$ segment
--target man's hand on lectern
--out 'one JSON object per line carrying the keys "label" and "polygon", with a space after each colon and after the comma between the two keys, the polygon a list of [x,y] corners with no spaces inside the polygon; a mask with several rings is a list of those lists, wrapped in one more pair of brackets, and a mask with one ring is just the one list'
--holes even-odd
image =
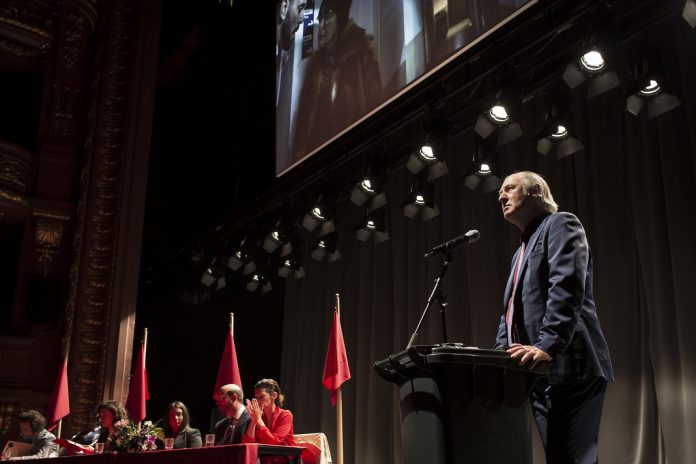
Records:
{"label": "man's hand on lectern", "polygon": [[548,362],[552,360],[552,357],[544,351],[534,346],[528,345],[522,345],[514,342],[507,351],[511,356],[512,359],[517,359],[522,367],[530,361],[533,363],[529,367],[529,369],[534,369],[539,362]]}

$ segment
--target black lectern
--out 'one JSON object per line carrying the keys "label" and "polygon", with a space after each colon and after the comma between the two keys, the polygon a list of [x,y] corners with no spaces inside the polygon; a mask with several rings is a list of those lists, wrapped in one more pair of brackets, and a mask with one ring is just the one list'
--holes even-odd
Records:
{"label": "black lectern", "polygon": [[375,363],[374,367],[383,378],[399,386],[404,464],[476,463],[508,463],[523,464],[532,462],[528,393],[533,382],[539,377],[547,374],[547,366],[542,366],[532,370],[521,368],[503,351],[478,349],[455,344],[444,344],[429,346],[414,346]]}

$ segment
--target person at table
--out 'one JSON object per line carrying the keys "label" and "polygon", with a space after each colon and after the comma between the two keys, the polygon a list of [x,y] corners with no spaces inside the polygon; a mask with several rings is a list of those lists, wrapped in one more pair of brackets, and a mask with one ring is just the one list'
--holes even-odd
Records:
{"label": "person at table", "polygon": [[262,379],[256,383],[255,388],[254,398],[245,403],[250,416],[250,421],[246,433],[243,438],[243,443],[256,443],[274,445],[296,446],[293,433],[293,416],[291,412],[280,407],[284,404],[284,396],[281,391],[279,384],[273,379]]}
{"label": "person at table", "polygon": [[98,417],[100,428],[99,434],[96,443],[105,443],[105,447],[108,451],[110,441],[108,440],[110,435],[113,437],[115,426],[120,420],[128,420],[128,414],[121,404],[115,400],[107,400],[98,405],[97,410]]}
{"label": "person at table", "polygon": [[242,438],[248,427],[250,418],[243,403],[244,399],[242,389],[235,384],[228,384],[221,387],[213,397],[219,409],[226,417],[217,423],[214,428],[215,440],[216,445],[238,444],[242,442]]}
{"label": "person at table", "polygon": [[164,423],[165,438],[174,438],[173,448],[177,449],[182,448],[198,448],[202,446],[201,434],[199,430],[189,426],[190,418],[187,407],[180,401],[176,401],[169,404],[167,408]]}
{"label": "person at table", "polygon": [[57,446],[54,442],[55,436],[46,430],[46,420],[42,414],[35,410],[29,410],[22,412],[19,416],[19,424],[21,441],[33,446],[27,455],[12,459],[29,459],[40,458],[51,455],[57,451]]}

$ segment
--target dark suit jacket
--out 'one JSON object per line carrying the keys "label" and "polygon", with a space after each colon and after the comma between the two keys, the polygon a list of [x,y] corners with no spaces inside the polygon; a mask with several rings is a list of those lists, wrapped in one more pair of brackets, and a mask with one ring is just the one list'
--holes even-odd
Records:
{"label": "dark suit jacket", "polygon": [[[592,260],[584,229],[578,219],[570,213],[561,212],[548,215],[543,218],[531,235],[526,246],[514,302],[514,324],[522,344],[534,345],[551,355],[549,383],[553,384],[595,376],[613,380],[613,373],[608,348],[598,320],[592,292]],[[507,348],[507,332],[503,313],[500,323],[495,348]],[[506,308],[513,289],[513,280],[511,271],[504,296],[504,307]],[[512,261],[513,270],[521,249],[518,249]]]}
{"label": "dark suit jacket", "polygon": [[29,440],[22,440],[28,443],[32,444],[32,448],[26,457],[42,457],[42,452],[44,449],[48,449],[50,453],[57,451],[57,446],[54,442],[56,436],[44,429],[43,429],[37,433]]}
{"label": "dark suit jacket", "polygon": [[175,438],[173,447],[176,449],[183,448],[197,448],[202,446],[201,434],[199,430],[191,427],[187,427],[186,429],[179,431]]}
{"label": "dark suit jacket", "polygon": [[248,413],[245,409],[240,417],[233,433],[231,441],[229,440],[225,443],[220,443],[225,435],[225,431],[230,425],[230,418],[227,417],[218,422],[215,426],[214,431],[216,439],[215,440],[216,445],[223,444],[238,444],[242,442],[242,438],[248,428],[250,417]]}

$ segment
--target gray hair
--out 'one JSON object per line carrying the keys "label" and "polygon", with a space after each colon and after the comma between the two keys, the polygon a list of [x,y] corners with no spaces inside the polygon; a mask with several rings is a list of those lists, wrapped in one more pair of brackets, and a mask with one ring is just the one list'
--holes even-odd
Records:
{"label": "gray hair", "polygon": [[525,195],[529,195],[536,186],[538,186],[541,197],[545,210],[551,213],[554,213],[558,211],[558,205],[554,199],[549,186],[545,179],[539,174],[529,171],[520,171],[513,174],[519,179],[522,186],[523,192]]}

